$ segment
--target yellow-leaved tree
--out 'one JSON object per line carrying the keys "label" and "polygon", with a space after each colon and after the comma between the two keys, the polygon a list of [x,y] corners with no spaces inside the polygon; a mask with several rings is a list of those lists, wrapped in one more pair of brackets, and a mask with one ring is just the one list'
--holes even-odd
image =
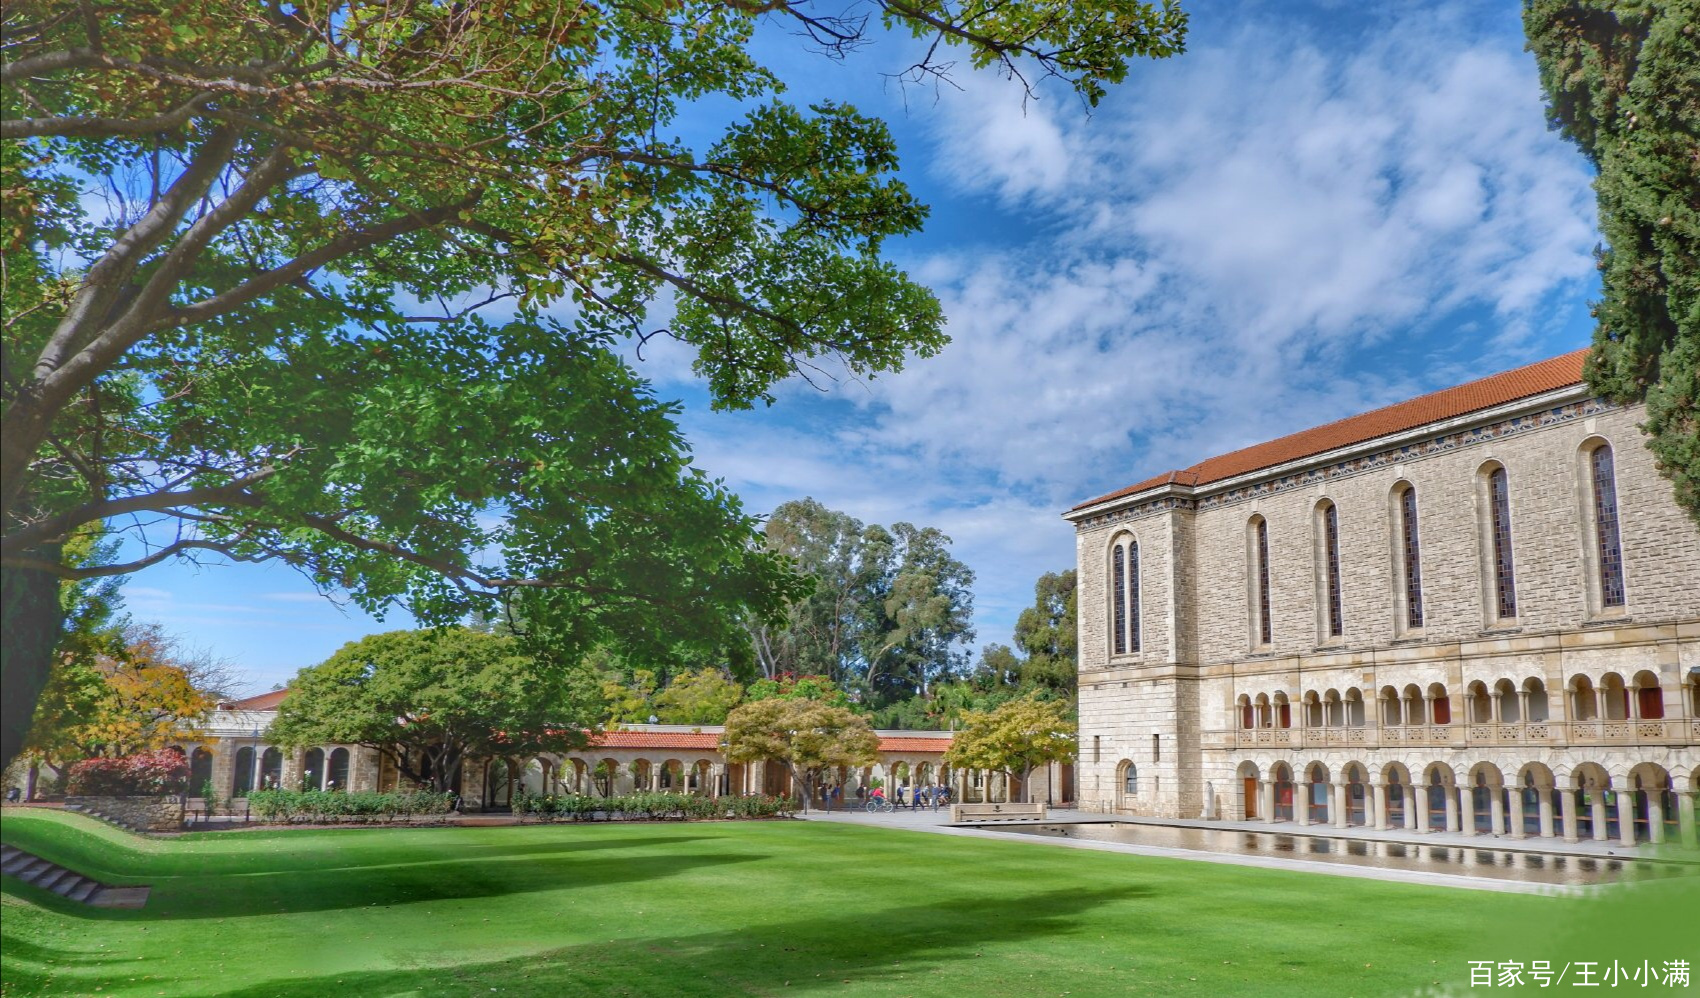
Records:
{"label": "yellow-leaved tree", "polygon": [[1027,799],[1029,779],[1033,770],[1050,763],[1073,759],[1077,744],[1077,725],[1067,717],[1067,703],[1030,695],[1009,701],[989,711],[971,711],[964,714],[963,725],[956,733],[945,759],[953,769],[981,769],[1005,773],[1018,783],[1023,801]]}

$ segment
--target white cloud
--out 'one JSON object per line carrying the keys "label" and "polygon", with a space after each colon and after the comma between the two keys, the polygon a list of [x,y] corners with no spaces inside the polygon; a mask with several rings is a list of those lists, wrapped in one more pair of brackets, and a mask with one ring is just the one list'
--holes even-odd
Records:
{"label": "white cloud", "polygon": [[[703,466],[726,477],[757,509],[805,493],[869,520],[907,519],[942,526],[979,575],[980,641],[1003,640],[1037,573],[1072,563],[1070,533],[1057,514],[1067,505],[1169,468],[1576,346],[1551,340],[1549,309],[1576,309],[1592,285],[1593,205],[1584,158],[1545,127],[1536,72],[1510,16],[1459,7],[1390,18],[1350,46],[1271,21],[1248,23],[1173,60],[1143,66],[1088,119],[1065,97],[1025,107],[1014,90],[985,76],[939,102],[933,173],[992,204],[978,233],[999,251],[943,250],[911,269],[942,296],[953,341],[940,356],[837,395],[860,416],[829,424],[830,432],[739,423],[735,433],[689,431]],[[1027,239],[1001,239],[1000,219]]]}

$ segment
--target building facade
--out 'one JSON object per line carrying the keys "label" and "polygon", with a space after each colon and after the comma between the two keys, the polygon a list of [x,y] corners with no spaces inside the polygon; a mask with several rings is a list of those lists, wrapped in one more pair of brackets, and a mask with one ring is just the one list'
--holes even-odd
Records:
{"label": "building facade", "polygon": [[1581,381],[1581,351],[1210,459],[1080,504],[1065,515],[1077,530],[1082,807],[1108,812],[1619,841],[1695,839],[1696,792],[1700,790],[1700,529],[1676,506],[1637,429],[1642,409],[1596,399]]}

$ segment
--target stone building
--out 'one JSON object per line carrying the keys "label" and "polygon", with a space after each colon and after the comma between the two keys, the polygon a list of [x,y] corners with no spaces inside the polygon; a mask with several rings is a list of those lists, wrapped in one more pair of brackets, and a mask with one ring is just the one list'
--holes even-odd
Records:
{"label": "stone building", "polygon": [[[632,724],[601,733],[583,750],[562,754],[547,753],[522,759],[478,759],[465,762],[457,788],[468,810],[507,808],[520,787],[533,794],[571,792],[608,795],[647,789],[719,796],[757,794],[794,795],[796,788],[782,765],[728,763],[722,747],[723,726]],[[183,745],[190,757],[193,789],[210,780],[219,796],[242,797],[254,786],[388,790],[404,781],[393,761],[371,748],[331,744],[287,750],[269,743],[265,735],[288,691],[276,691],[218,705],[201,727],[202,743]],[[1002,773],[952,771],[942,760],[953,739],[949,731],[881,730],[877,763],[857,771],[843,770],[836,777],[846,796],[853,797],[858,786],[910,787],[941,782],[952,786],[959,801],[1012,800],[1012,790]],[[1033,776],[1033,799],[1069,803],[1073,780],[1069,766],[1054,766]]]}
{"label": "stone building", "polygon": [[1121,813],[1619,840],[1695,839],[1696,792],[1700,789],[1700,529],[1676,506],[1636,427],[1643,410],[1596,399],[1582,382],[1582,350],[1213,458],[1084,502],[1064,515],[1077,530],[1082,808]]}

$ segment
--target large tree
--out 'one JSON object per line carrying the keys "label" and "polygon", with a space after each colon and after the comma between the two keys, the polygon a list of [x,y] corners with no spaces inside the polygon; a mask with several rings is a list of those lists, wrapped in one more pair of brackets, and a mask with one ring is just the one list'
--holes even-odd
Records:
{"label": "large tree", "polygon": [[1700,521],[1700,153],[1700,4],[1694,0],[1525,0],[1524,21],[1530,49],[1535,53],[1552,123],[1581,148],[1598,172],[1594,183],[1605,246],[1598,252],[1604,296],[1593,308],[1598,324],[1585,373],[1593,389],[1620,402],[1646,401],[1648,443],[1665,475],[1673,481],[1678,501]]}
{"label": "large tree", "polygon": [[460,620],[480,602],[514,601],[535,638],[569,654],[618,637],[663,657],[681,638],[734,652],[748,643],[733,621],[768,612],[792,593],[780,564],[749,542],[753,528],[733,497],[691,467],[672,414],[613,352],[621,338],[666,335],[688,344],[718,407],[769,402],[771,385],[827,356],[862,376],[889,370],[944,343],[938,302],[881,256],[884,240],[917,230],[926,211],[895,178],[896,152],[886,126],[841,103],[787,104],[780,77],[752,57],[753,30],[766,17],[832,54],[862,41],[870,21],[924,40],[912,79],[943,73],[954,56],[1026,76],[1054,76],[1094,103],[1134,57],[1178,52],[1186,20],[1175,4],[877,0],[869,9],[825,10],[806,0],[638,3],[552,0],[311,0],[289,4],[228,0],[23,0],[5,5],[0,137],[4,438],[0,446],[4,587],[2,762],[10,760],[45,677],[62,619],[54,611],[57,581],[96,572],[63,557],[65,540],[104,524],[130,533],[129,559],[97,570],[116,576],[171,558],[281,559],[373,611],[400,600],[430,624]]}
{"label": "large tree", "polygon": [[562,752],[582,746],[599,718],[601,704],[588,669],[537,662],[515,639],[456,628],[375,634],[344,646],[325,662],[299,671],[267,735],[281,746],[340,743],[368,746],[392,760],[403,777],[442,791],[454,787],[466,759],[488,757],[521,758],[541,752]]}
{"label": "large tree", "polygon": [[1032,771],[1046,764],[1075,758],[1078,726],[1068,718],[1068,705],[1060,701],[1043,699],[1035,693],[1005,703],[989,711],[966,713],[944,760],[954,768],[991,770],[1005,773],[1017,781],[1024,800],[1027,796]]}
{"label": "large tree", "polygon": [[784,766],[802,791],[800,797],[805,813],[823,779],[839,767],[862,767],[877,760],[879,739],[867,721],[848,709],[805,697],[777,697],[747,703],[734,709],[727,718],[725,733],[727,759],[732,762],[760,761]]}
{"label": "large tree", "polygon": [[1076,571],[1069,569],[1059,573],[1045,573],[1035,583],[1035,605],[1024,609],[1018,617],[1014,634],[1015,644],[1028,655],[1020,670],[1021,685],[1054,690],[1072,695],[1078,686]]}
{"label": "large tree", "polygon": [[935,528],[898,523],[889,528],[860,521],[809,498],[780,504],[766,526],[767,543],[810,579],[814,588],[807,597],[793,602],[782,625],[760,624],[753,628],[757,657],[767,678],[789,673],[817,673],[854,692],[865,706],[878,707],[905,700],[960,670],[966,657],[961,644],[972,640],[973,571],[949,553],[950,538]]}

